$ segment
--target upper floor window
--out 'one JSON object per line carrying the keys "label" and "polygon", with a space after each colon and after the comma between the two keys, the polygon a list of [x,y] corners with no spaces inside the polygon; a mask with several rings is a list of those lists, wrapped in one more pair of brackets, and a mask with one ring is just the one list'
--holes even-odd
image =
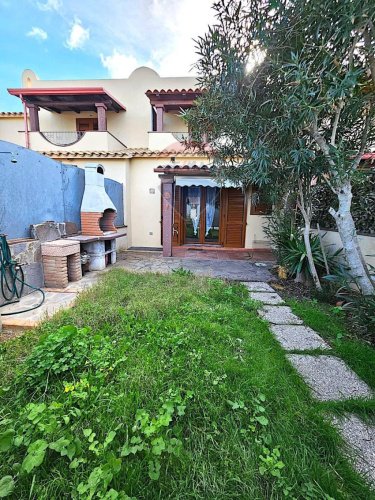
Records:
{"label": "upper floor window", "polygon": [[79,131],[97,131],[98,129],[98,119],[96,118],[80,118],[76,119],[76,130]]}

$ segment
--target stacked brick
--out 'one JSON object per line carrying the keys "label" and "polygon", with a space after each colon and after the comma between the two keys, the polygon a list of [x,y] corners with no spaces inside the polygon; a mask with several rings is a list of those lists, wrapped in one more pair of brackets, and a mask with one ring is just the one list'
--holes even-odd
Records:
{"label": "stacked brick", "polygon": [[61,257],[43,256],[43,265],[45,286],[53,288],[63,288],[67,287],[68,283],[67,257]]}
{"label": "stacked brick", "polygon": [[81,230],[83,235],[94,236],[99,236],[104,234],[100,226],[99,222],[103,214],[102,212],[81,212]]}
{"label": "stacked brick", "polygon": [[105,232],[110,231],[117,232],[116,228],[114,225],[114,221],[116,217],[116,212],[113,210],[106,210],[103,212],[81,212],[81,230],[83,235],[94,236],[101,236]]}
{"label": "stacked brick", "polygon": [[44,275],[45,286],[53,288],[64,288],[68,285],[68,281],[77,281],[82,278],[82,274],[80,258],[80,246],[79,242],[71,240],[54,240],[56,241],[47,242],[42,244],[42,256]]}

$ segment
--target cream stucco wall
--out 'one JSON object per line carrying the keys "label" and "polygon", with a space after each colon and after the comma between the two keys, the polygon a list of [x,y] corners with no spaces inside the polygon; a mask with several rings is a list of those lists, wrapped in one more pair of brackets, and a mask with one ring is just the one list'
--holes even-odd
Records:
{"label": "cream stucco wall", "polygon": [[251,188],[249,188],[246,193],[247,203],[246,229],[245,238],[245,248],[257,249],[262,248],[269,248],[269,242],[264,232],[264,226],[267,222],[267,216],[255,215],[251,215]]}
{"label": "cream stucco wall", "polygon": [[[367,263],[375,267],[375,236],[371,236],[359,235],[358,238],[360,247],[364,258]],[[323,241],[324,245],[328,252],[332,253],[341,248],[342,248],[342,243],[338,232],[332,231],[326,231],[322,230],[321,232],[324,236],[323,237]]]}
{"label": "cream stucco wall", "polygon": [[0,116],[0,140],[11,142],[25,147],[24,121],[23,117]]}

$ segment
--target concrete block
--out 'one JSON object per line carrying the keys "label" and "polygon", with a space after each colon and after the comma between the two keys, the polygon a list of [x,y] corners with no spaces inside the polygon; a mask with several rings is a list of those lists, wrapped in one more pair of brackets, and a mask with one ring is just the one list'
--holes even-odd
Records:
{"label": "concrete block", "polygon": [[295,350],[329,349],[330,347],[315,331],[308,327],[303,325],[270,325],[270,329],[283,348],[288,351]]}
{"label": "concrete block", "polygon": [[321,401],[338,401],[359,398],[373,398],[373,391],[340,359],[333,356],[321,355],[317,356],[293,354],[286,355],[294,367],[301,375],[312,390],[315,397]]}

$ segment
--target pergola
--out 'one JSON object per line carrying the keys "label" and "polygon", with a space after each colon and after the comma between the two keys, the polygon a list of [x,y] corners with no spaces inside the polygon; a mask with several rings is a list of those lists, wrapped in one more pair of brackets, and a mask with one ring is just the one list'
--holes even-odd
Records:
{"label": "pergola", "polygon": [[40,130],[38,112],[40,108],[45,109],[51,112],[60,113],[66,111],[72,111],[78,113],[82,111],[93,111],[98,113],[98,131],[107,131],[106,116],[106,111],[112,111],[116,112],[123,111],[127,109],[107,91],[103,88],[99,87],[71,87],[69,88],[14,88],[8,89],[9,93],[20,98],[29,111],[31,132]]}
{"label": "pergola", "polygon": [[150,101],[151,105],[155,111],[156,115],[156,122],[154,128],[156,132],[163,132],[163,120],[164,112],[178,111],[191,108],[194,104],[195,100],[202,95],[202,89],[197,89],[167,90],[161,89],[163,90],[147,90],[146,95]]}

